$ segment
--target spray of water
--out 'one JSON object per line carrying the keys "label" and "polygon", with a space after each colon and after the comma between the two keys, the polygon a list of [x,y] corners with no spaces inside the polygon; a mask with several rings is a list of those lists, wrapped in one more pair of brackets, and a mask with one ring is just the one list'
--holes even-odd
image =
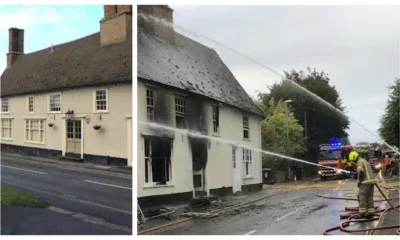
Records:
{"label": "spray of water", "polygon": [[[276,74],[284,79],[284,75],[273,69],[239,52],[234,49],[227,46],[217,41],[200,34],[198,34],[182,27],[180,25],[169,23],[162,19],[146,14],[142,13],[138,13],[143,19],[147,21],[151,20],[162,24],[168,27],[173,27],[179,29],[183,32],[188,33],[196,37],[200,37],[206,40],[214,43],[226,49],[231,51],[248,60]],[[293,81],[287,81],[289,82],[299,89],[305,92],[311,96],[330,109],[334,111],[344,117],[346,117],[351,121],[361,127],[375,137],[381,142],[383,143],[392,150],[400,155],[400,152],[390,145],[385,141],[364,126],[354,119],[350,117],[317,95],[311,92],[307,89],[297,83]]]}
{"label": "spray of water", "polygon": [[160,129],[174,132],[179,133],[196,138],[212,140],[211,141],[219,142],[224,144],[231,145],[251,150],[257,152],[263,153],[271,156],[275,156],[281,158],[293,161],[300,162],[311,165],[327,168],[335,170],[339,170],[346,173],[350,173],[351,172],[345,170],[327,166],[321,165],[303,160],[284,155],[276,153],[261,149],[253,148],[231,140],[209,136],[196,132],[191,131],[184,129],[180,129],[152,122],[146,122],[138,121],[138,124],[144,125],[154,129]]}

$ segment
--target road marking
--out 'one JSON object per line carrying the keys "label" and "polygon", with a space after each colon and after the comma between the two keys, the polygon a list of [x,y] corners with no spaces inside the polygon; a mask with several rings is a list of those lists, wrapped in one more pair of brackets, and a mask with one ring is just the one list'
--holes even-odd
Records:
{"label": "road marking", "polygon": [[31,170],[20,168],[8,166],[2,165],[0,165],[0,167],[3,167],[8,168],[15,169],[23,171],[31,172],[40,174],[44,174],[45,175],[49,173],[42,172]]}
{"label": "road marking", "polygon": [[305,208],[306,206],[299,208],[294,211],[291,212],[275,220],[278,221],[279,221],[297,212]]}
{"label": "road marking", "polygon": [[72,212],[64,209],[58,208],[52,206],[48,208],[50,209],[49,210],[63,214],[64,214],[77,219],[94,224],[101,225],[106,227],[120,230],[126,232],[131,233],[132,231],[133,230],[127,227],[107,222],[103,219],[95,217],[81,213]]}
{"label": "road marking", "polygon": [[75,198],[67,197],[63,194],[59,194],[46,191],[23,185],[18,184],[11,182],[1,180],[3,182],[11,185],[18,186],[25,188],[30,189],[34,191],[41,192],[49,195],[56,196],[60,198],[67,199],[67,200],[76,201],[84,203],[91,205],[93,205],[104,208],[119,212],[125,213],[131,215],[132,215],[132,212],[121,209],[111,207],[100,204],[87,201],[80,199]]}
{"label": "road marking", "polygon": [[242,235],[250,235],[254,234],[257,230],[253,230],[244,234]]}
{"label": "road marking", "polygon": [[338,187],[334,189],[333,192],[337,191],[340,187]]}
{"label": "road marking", "polygon": [[86,182],[97,184],[102,185],[113,187],[119,188],[132,190],[132,188],[121,186],[109,184],[97,182],[88,180],[83,180]]}

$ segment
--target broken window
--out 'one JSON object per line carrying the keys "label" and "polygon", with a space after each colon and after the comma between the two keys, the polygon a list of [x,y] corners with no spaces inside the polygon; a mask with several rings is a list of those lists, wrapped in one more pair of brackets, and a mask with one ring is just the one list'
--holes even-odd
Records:
{"label": "broken window", "polygon": [[245,177],[252,177],[252,154],[251,150],[245,149],[243,149],[243,159],[244,171]]}
{"label": "broken window", "polygon": [[247,116],[243,116],[243,138],[245,139],[249,139],[249,118]]}
{"label": "broken window", "polygon": [[145,153],[145,183],[148,184],[164,185],[168,184],[171,180],[171,157],[172,143],[172,139],[154,136],[154,137],[144,137]]}
{"label": "broken window", "polygon": [[186,118],[187,112],[186,97],[178,95],[175,95],[175,104],[176,122],[176,127],[178,128],[185,129],[186,127]]}
{"label": "broken window", "polygon": [[214,133],[218,133],[219,131],[219,106],[218,104],[214,104],[212,107],[213,126],[213,131]]}
{"label": "broken window", "polygon": [[147,89],[146,93],[147,107],[147,120],[150,121],[154,121],[154,109],[155,105],[154,96],[154,90],[150,89]]}

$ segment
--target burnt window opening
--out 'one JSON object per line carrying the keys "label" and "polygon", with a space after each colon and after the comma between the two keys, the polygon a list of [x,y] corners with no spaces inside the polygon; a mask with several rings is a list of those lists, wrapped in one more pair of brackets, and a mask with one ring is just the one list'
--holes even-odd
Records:
{"label": "burnt window opening", "polygon": [[186,129],[187,123],[187,108],[186,97],[177,95],[175,95],[175,104],[176,122],[176,126],[177,128]]}
{"label": "burnt window opening", "polygon": [[215,133],[219,133],[219,106],[218,104],[214,104],[212,108],[213,127],[213,132]]}
{"label": "burnt window opening", "polygon": [[172,143],[172,139],[153,136],[155,137],[145,137],[144,141],[145,149],[145,183],[149,184],[160,185],[165,185],[171,182],[171,174],[172,176],[171,167],[171,157]]}
{"label": "burnt window opening", "polygon": [[252,177],[252,154],[251,150],[245,149],[243,149],[243,157],[244,173],[245,177]]}
{"label": "burnt window opening", "polygon": [[147,120],[150,121],[154,121],[154,113],[155,101],[155,97],[154,90],[150,89],[147,89],[146,92],[147,111]]}
{"label": "burnt window opening", "polygon": [[243,137],[244,139],[248,139],[250,138],[249,133],[249,118],[247,116],[243,116]]}

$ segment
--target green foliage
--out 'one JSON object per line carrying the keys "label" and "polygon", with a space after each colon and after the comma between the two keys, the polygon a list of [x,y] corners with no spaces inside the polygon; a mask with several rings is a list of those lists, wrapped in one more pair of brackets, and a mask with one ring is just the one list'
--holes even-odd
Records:
{"label": "green foliage", "polygon": [[381,118],[379,132],[380,136],[389,144],[393,146],[400,146],[399,139],[400,112],[400,79],[396,79],[393,85],[389,86],[389,90],[390,92],[386,107],[385,112]]}
{"label": "green foliage", "polygon": [[299,120],[300,126],[305,126],[305,120],[307,120],[307,139],[310,158],[316,161],[318,150],[318,144],[327,143],[333,139],[342,139],[348,142],[348,135],[346,131],[349,127],[350,122],[348,118],[330,109],[323,103],[318,101],[317,99],[298,87],[293,82],[298,84],[328,102],[335,107],[342,111],[345,110],[336,88],[329,84],[329,78],[326,73],[307,68],[307,73],[300,71],[285,72],[285,77],[281,83],[276,83],[269,87],[271,93],[262,93],[258,96],[265,105],[272,99],[283,100],[289,99],[293,101],[290,104],[293,109],[294,117]]}
{"label": "green foliage", "polygon": [[[306,151],[305,139],[303,136],[303,129],[302,127],[295,118],[293,113],[289,110],[287,116],[285,104],[281,101],[276,102],[273,98],[266,105],[262,105],[266,118],[261,122],[262,136],[262,146],[264,150],[282,154],[289,156],[295,156]],[[268,155],[263,155],[263,167],[266,167],[277,170],[284,170],[287,163],[284,159]]]}
{"label": "green foliage", "polygon": [[377,142],[372,142],[374,143],[370,143],[370,146],[373,148],[379,147],[381,145]]}
{"label": "green foliage", "polygon": [[22,192],[6,187],[1,187],[1,206],[15,206],[32,207],[43,208],[48,207],[48,204],[42,200],[35,196],[27,193]]}

